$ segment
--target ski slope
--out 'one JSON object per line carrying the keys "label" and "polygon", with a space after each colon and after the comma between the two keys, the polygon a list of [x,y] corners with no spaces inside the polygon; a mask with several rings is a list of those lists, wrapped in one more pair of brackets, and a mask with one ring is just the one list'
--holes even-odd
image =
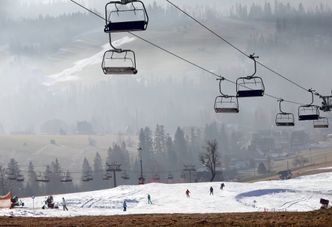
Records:
{"label": "ski slope", "polygon": [[[23,198],[25,205],[23,208],[5,209],[0,210],[0,216],[10,216],[59,217],[90,215],[152,214],[159,213],[214,213],[272,211],[310,211],[320,208],[319,200],[322,198],[332,200],[332,173],[324,173],[315,175],[301,177],[285,181],[278,180],[252,183],[225,183],[225,188],[220,190],[220,182],[206,183],[180,184],[161,184],[155,183],[143,185],[127,186],[120,186],[113,189],[53,196],[55,201],[60,203],[63,196],[67,200],[69,211],[41,209],[45,197],[36,197],[34,201],[35,210],[33,207],[32,198]],[[122,204],[126,199],[128,207],[127,212],[122,212]],[[153,204],[149,205],[147,202],[147,194],[151,195]],[[188,188],[191,192],[191,197],[186,199],[185,192]],[[209,195],[209,189],[211,185],[214,189],[214,195]]]}

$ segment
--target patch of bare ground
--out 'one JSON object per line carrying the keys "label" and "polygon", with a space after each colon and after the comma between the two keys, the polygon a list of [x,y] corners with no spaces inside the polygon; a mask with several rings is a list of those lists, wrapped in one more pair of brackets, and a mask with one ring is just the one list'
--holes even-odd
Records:
{"label": "patch of bare ground", "polygon": [[264,212],[250,213],[214,214],[168,214],[134,215],[112,216],[87,216],[64,218],[44,218],[0,217],[0,226],[30,226],[34,227],[45,226],[59,226],[74,227],[96,226],[100,227],[107,226],[127,226],[196,226],[248,226],[303,226],[332,226],[332,209],[309,212],[285,212],[281,213],[277,212],[273,213]]}

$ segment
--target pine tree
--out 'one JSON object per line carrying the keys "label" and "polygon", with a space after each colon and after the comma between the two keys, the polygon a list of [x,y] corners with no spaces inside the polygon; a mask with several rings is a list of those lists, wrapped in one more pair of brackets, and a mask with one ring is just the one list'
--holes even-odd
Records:
{"label": "pine tree", "polygon": [[[88,191],[93,190],[93,184],[92,169],[87,159],[85,158],[84,158],[82,166],[82,177],[81,188],[79,188],[83,191]],[[87,180],[90,179],[92,180]]]}
{"label": "pine tree", "polygon": [[40,193],[40,188],[37,182],[36,183],[37,176],[36,172],[35,172],[33,163],[30,160],[28,167],[28,174],[26,190],[26,195],[30,196],[35,195],[39,195]]}
{"label": "pine tree", "polygon": [[174,144],[172,139],[168,133],[166,143],[166,148],[168,159],[168,166],[169,170],[175,170],[177,167],[178,165],[177,161],[178,162],[177,156],[174,149]]}
{"label": "pine tree", "polygon": [[17,162],[13,157],[8,164],[7,169],[7,175],[9,179],[8,183],[9,187],[9,190],[14,194],[21,196],[25,193],[24,192],[23,182],[20,182],[16,179],[18,179],[18,176],[22,175]]}
{"label": "pine tree", "polygon": [[[187,143],[185,137],[184,131],[179,127],[178,127],[175,133],[174,140],[174,149],[178,157],[180,162],[179,164],[186,164],[188,160]],[[190,162],[189,164],[191,164]]]}
{"label": "pine tree", "polygon": [[107,187],[107,182],[103,180],[103,176],[105,173],[105,171],[103,167],[102,159],[99,153],[97,152],[94,159],[93,170],[93,177],[95,184],[96,189],[103,189]]}

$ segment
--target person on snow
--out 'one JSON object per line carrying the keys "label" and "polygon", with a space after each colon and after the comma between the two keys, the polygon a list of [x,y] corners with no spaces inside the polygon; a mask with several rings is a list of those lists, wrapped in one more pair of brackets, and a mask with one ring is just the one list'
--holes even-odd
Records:
{"label": "person on snow", "polygon": [[152,204],[151,198],[150,194],[147,195],[148,203],[148,204]]}
{"label": "person on snow", "polygon": [[191,197],[190,196],[190,191],[187,189],[185,193],[186,193],[187,198]]}
{"label": "person on snow", "polygon": [[210,190],[210,195],[213,195],[213,187],[211,185]]}
{"label": "person on snow", "polygon": [[54,200],[52,195],[49,195],[46,200],[45,203],[46,203],[48,208],[54,208]]}
{"label": "person on snow", "polygon": [[126,200],[124,200],[123,205],[123,211],[126,211],[127,209],[127,205]]}
{"label": "person on snow", "polygon": [[63,208],[64,211],[68,211],[67,204],[65,199],[63,196],[62,200],[62,204]]}
{"label": "person on snow", "polygon": [[225,186],[224,182],[223,184],[222,182],[220,188],[222,191]]}
{"label": "person on snow", "polygon": [[16,206],[24,206],[24,203],[20,200],[19,199],[15,194],[11,199],[11,207],[9,208],[14,208]]}

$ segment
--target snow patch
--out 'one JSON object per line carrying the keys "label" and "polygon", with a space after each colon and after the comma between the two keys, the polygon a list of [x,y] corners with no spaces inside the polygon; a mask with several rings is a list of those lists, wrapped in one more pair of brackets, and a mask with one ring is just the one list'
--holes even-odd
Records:
{"label": "snow patch", "polygon": [[[61,207],[55,210],[47,209],[41,209],[44,203],[45,197],[35,197],[35,209],[32,209],[32,198],[21,198],[27,207],[21,208],[16,208],[11,210],[7,209],[0,210],[0,216],[64,217],[88,215],[112,215],[135,214],[181,213],[220,213],[243,212],[276,211],[312,211],[320,208],[320,197],[332,201],[332,193],[331,189],[332,181],[332,173],[322,173],[317,175],[305,176],[288,180],[278,180],[249,183],[242,183],[226,182],[223,190],[220,189],[221,182],[195,183],[189,184],[165,184],[155,183],[143,185],[121,186],[112,189],[88,192],[76,193],[54,196],[55,202],[61,203],[62,197],[66,198],[69,211],[62,211]],[[124,199],[127,203],[127,210],[125,213],[122,207]],[[148,204],[147,197],[150,193],[153,205]],[[191,193],[189,198],[186,197],[185,192],[188,188]],[[214,188],[214,195],[210,195],[209,190],[211,186]]]}

